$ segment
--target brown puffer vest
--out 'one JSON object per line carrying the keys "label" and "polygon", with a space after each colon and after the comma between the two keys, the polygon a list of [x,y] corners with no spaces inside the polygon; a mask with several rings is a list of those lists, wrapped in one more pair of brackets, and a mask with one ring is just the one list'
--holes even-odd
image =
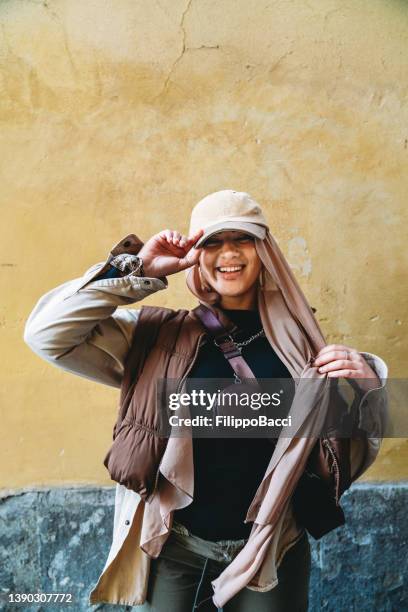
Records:
{"label": "brown puffer vest", "polygon": [[[156,385],[151,382],[166,378],[184,380],[192,367],[197,356],[201,339],[206,335],[202,325],[191,311],[148,306],[142,306],[136,326],[132,345],[127,357],[120,396],[118,417],[113,430],[113,443],[104,460],[104,464],[113,480],[138,493],[148,503],[156,488],[160,464],[169,438],[161,436],[163,430],[160,426],[160,416],[156,408]],[[344,491],[351,486],[350,465],[350,438],[322,438],[317,441],[311,453],[304,473],[298,483],[292,499],[295,517],[317,540],[331,530],[345,523],[345,518],[339,500]],[[344,408],[333,390],[333,413],[341,414]]]}
{"label": "brown puffer vest", "polygon": [[174,310],[158,307],[142,306],[135,329],[133,343],[126,359],[124,375],[121,387],[118,417],[113,430],[113,443],[104,460],[104,464],[108,470],[113,480],[140,494],[143,499],[149,500],[156,486],[160,462],[166,447],[168,438],[159,436],[164,431],[160,427],[160,414],[155,410],[156,402],[156,385],[151,382],[161,378],[177,379],[184,376],[193,364],[193,358],[198,349],[198,341],[204,334],[201,324],[186,310]]}

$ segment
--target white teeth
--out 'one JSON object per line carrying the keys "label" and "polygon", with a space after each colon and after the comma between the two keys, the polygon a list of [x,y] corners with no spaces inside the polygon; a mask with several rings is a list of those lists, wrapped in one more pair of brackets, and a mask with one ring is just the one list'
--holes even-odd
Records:
{"label": "white teeth", "polygon": [[218,269],[222,272],[230,272],[239,271],[241,270],[243,266],[232,266],[228,267],[219,267]]}

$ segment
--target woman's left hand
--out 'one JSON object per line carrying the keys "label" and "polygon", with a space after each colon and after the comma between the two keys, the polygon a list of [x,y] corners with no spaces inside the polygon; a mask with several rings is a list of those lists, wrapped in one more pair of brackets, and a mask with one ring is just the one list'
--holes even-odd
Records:
{"label": "woman's left hand", "polygon": [[312,365],[318,368],[320,373],[327,373],[327,377],[340,377],[358,379],[364,379],[356,383],[364,392],[382,385],[377,375],[364,358],[356,349],[344,345],[334,344],[326,346],[320,350]]}

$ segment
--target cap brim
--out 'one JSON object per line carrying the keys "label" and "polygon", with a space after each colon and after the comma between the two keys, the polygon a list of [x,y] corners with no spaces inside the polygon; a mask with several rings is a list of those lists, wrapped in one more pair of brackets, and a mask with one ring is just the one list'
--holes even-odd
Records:
{"label": "cap brim", "polygon": [[258,224],[247,222],[242,222],[227,221],[214,224],[206,229],[204,234],[199,239],[194,246],[197,248],[202,246],[209,237],[214,235],[223,231],[232,230],[244,231],[246,233],[263,240],[266,234],[266,227]]}

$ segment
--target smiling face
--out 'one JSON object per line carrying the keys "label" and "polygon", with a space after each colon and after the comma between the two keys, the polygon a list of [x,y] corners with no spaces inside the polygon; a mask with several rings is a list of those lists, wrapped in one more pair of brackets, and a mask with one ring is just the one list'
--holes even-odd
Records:
{"label": "smiling face", "polygon": [[244,231],[222,231],[207,239],[203,245],[199,261],[203,280],[221,295],[221,307],[234,309],[252,309],[256,307],[256,298],[259,275],[262,268],[262,263],[255,248],[255,238]]}

